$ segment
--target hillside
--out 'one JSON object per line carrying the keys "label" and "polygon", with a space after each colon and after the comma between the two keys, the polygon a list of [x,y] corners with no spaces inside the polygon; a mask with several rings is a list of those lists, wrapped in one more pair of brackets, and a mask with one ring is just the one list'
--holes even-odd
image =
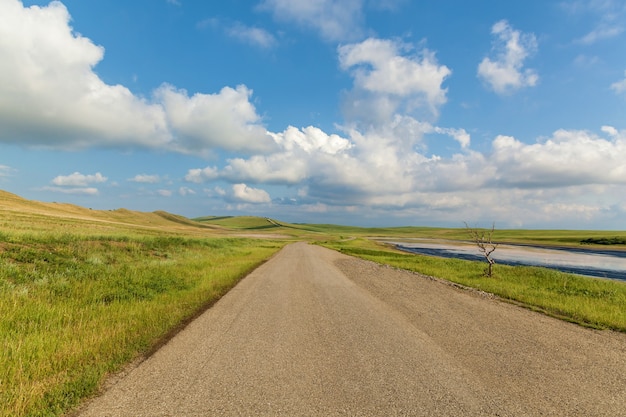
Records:
{"label": "hillside", "polygon": [[224,230],[218,226],[203,224],[178,215],[162,211],[148,212],[133,211],[122,208],[114,210],[95,210],[71,204],[54,202],[50,203],[29,200],[8,192],[0,190],[0,224],[5,227],[26,232],[36,224],[38,230],[61,231],[76,233],[88,233],[89,231],[104,230],[124,232],[130,230],[147,232],[153,231],[189,234],[218,234]]}

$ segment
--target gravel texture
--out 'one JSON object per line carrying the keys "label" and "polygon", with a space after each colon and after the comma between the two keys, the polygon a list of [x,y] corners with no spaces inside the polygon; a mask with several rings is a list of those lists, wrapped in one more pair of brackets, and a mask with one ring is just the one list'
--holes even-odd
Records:
{"label": "gravel texture", "polygon": [[582,328],[495,299],[419,275],[344,256],[324,248],[298,243],[288,246],[238,284],[233,290],[154,354],[120,378],[108,390],[81,409],[79,416],[525,416],[626,416],[626,334]]}

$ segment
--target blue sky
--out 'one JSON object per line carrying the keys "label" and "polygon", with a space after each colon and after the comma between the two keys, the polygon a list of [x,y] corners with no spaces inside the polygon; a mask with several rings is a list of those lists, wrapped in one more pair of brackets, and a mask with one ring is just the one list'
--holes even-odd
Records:
{"label": "blue sky", "polygon": [[626,3],[622,0],[437,1],[381,0],[235,0],[224,2],[181,0],[148,0],[92,2],[69,0],[63,2],[0,0],[0,188],[30,199],[67,202],[97,209],[165,210],[190,217],[247,214],[273,217],[284,221],[387,226],[398,225],[463,226],[463,222],[505,228],[626,229]]}

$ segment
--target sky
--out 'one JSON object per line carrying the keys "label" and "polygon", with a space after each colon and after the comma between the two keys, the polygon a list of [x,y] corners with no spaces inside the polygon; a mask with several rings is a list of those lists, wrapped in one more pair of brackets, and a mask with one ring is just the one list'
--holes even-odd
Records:
{"label": "sky", "polygon": [[435,2],[403,0],[178,0],[38,1],[0,0],[0,188],[29,199],[70,203],[95,209],[163,210],[193,218],[212,215],[254,215],[301,223],[329,223],[365,226],[495,226],[501,228],[595,229],[626,230],[626,2],[622,0],[440,0]]}

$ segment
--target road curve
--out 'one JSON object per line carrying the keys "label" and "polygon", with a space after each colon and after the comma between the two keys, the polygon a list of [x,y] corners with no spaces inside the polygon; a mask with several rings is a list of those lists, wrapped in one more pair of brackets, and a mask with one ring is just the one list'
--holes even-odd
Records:
{"label": "road curve", "polygon": [[297,243],[288,246],[238,284],[227,295],[154,354],[81,410],[79,416],[504,416],[626,416],[626,334],[582,328],[428,278],[348,257],[320,247]]}

